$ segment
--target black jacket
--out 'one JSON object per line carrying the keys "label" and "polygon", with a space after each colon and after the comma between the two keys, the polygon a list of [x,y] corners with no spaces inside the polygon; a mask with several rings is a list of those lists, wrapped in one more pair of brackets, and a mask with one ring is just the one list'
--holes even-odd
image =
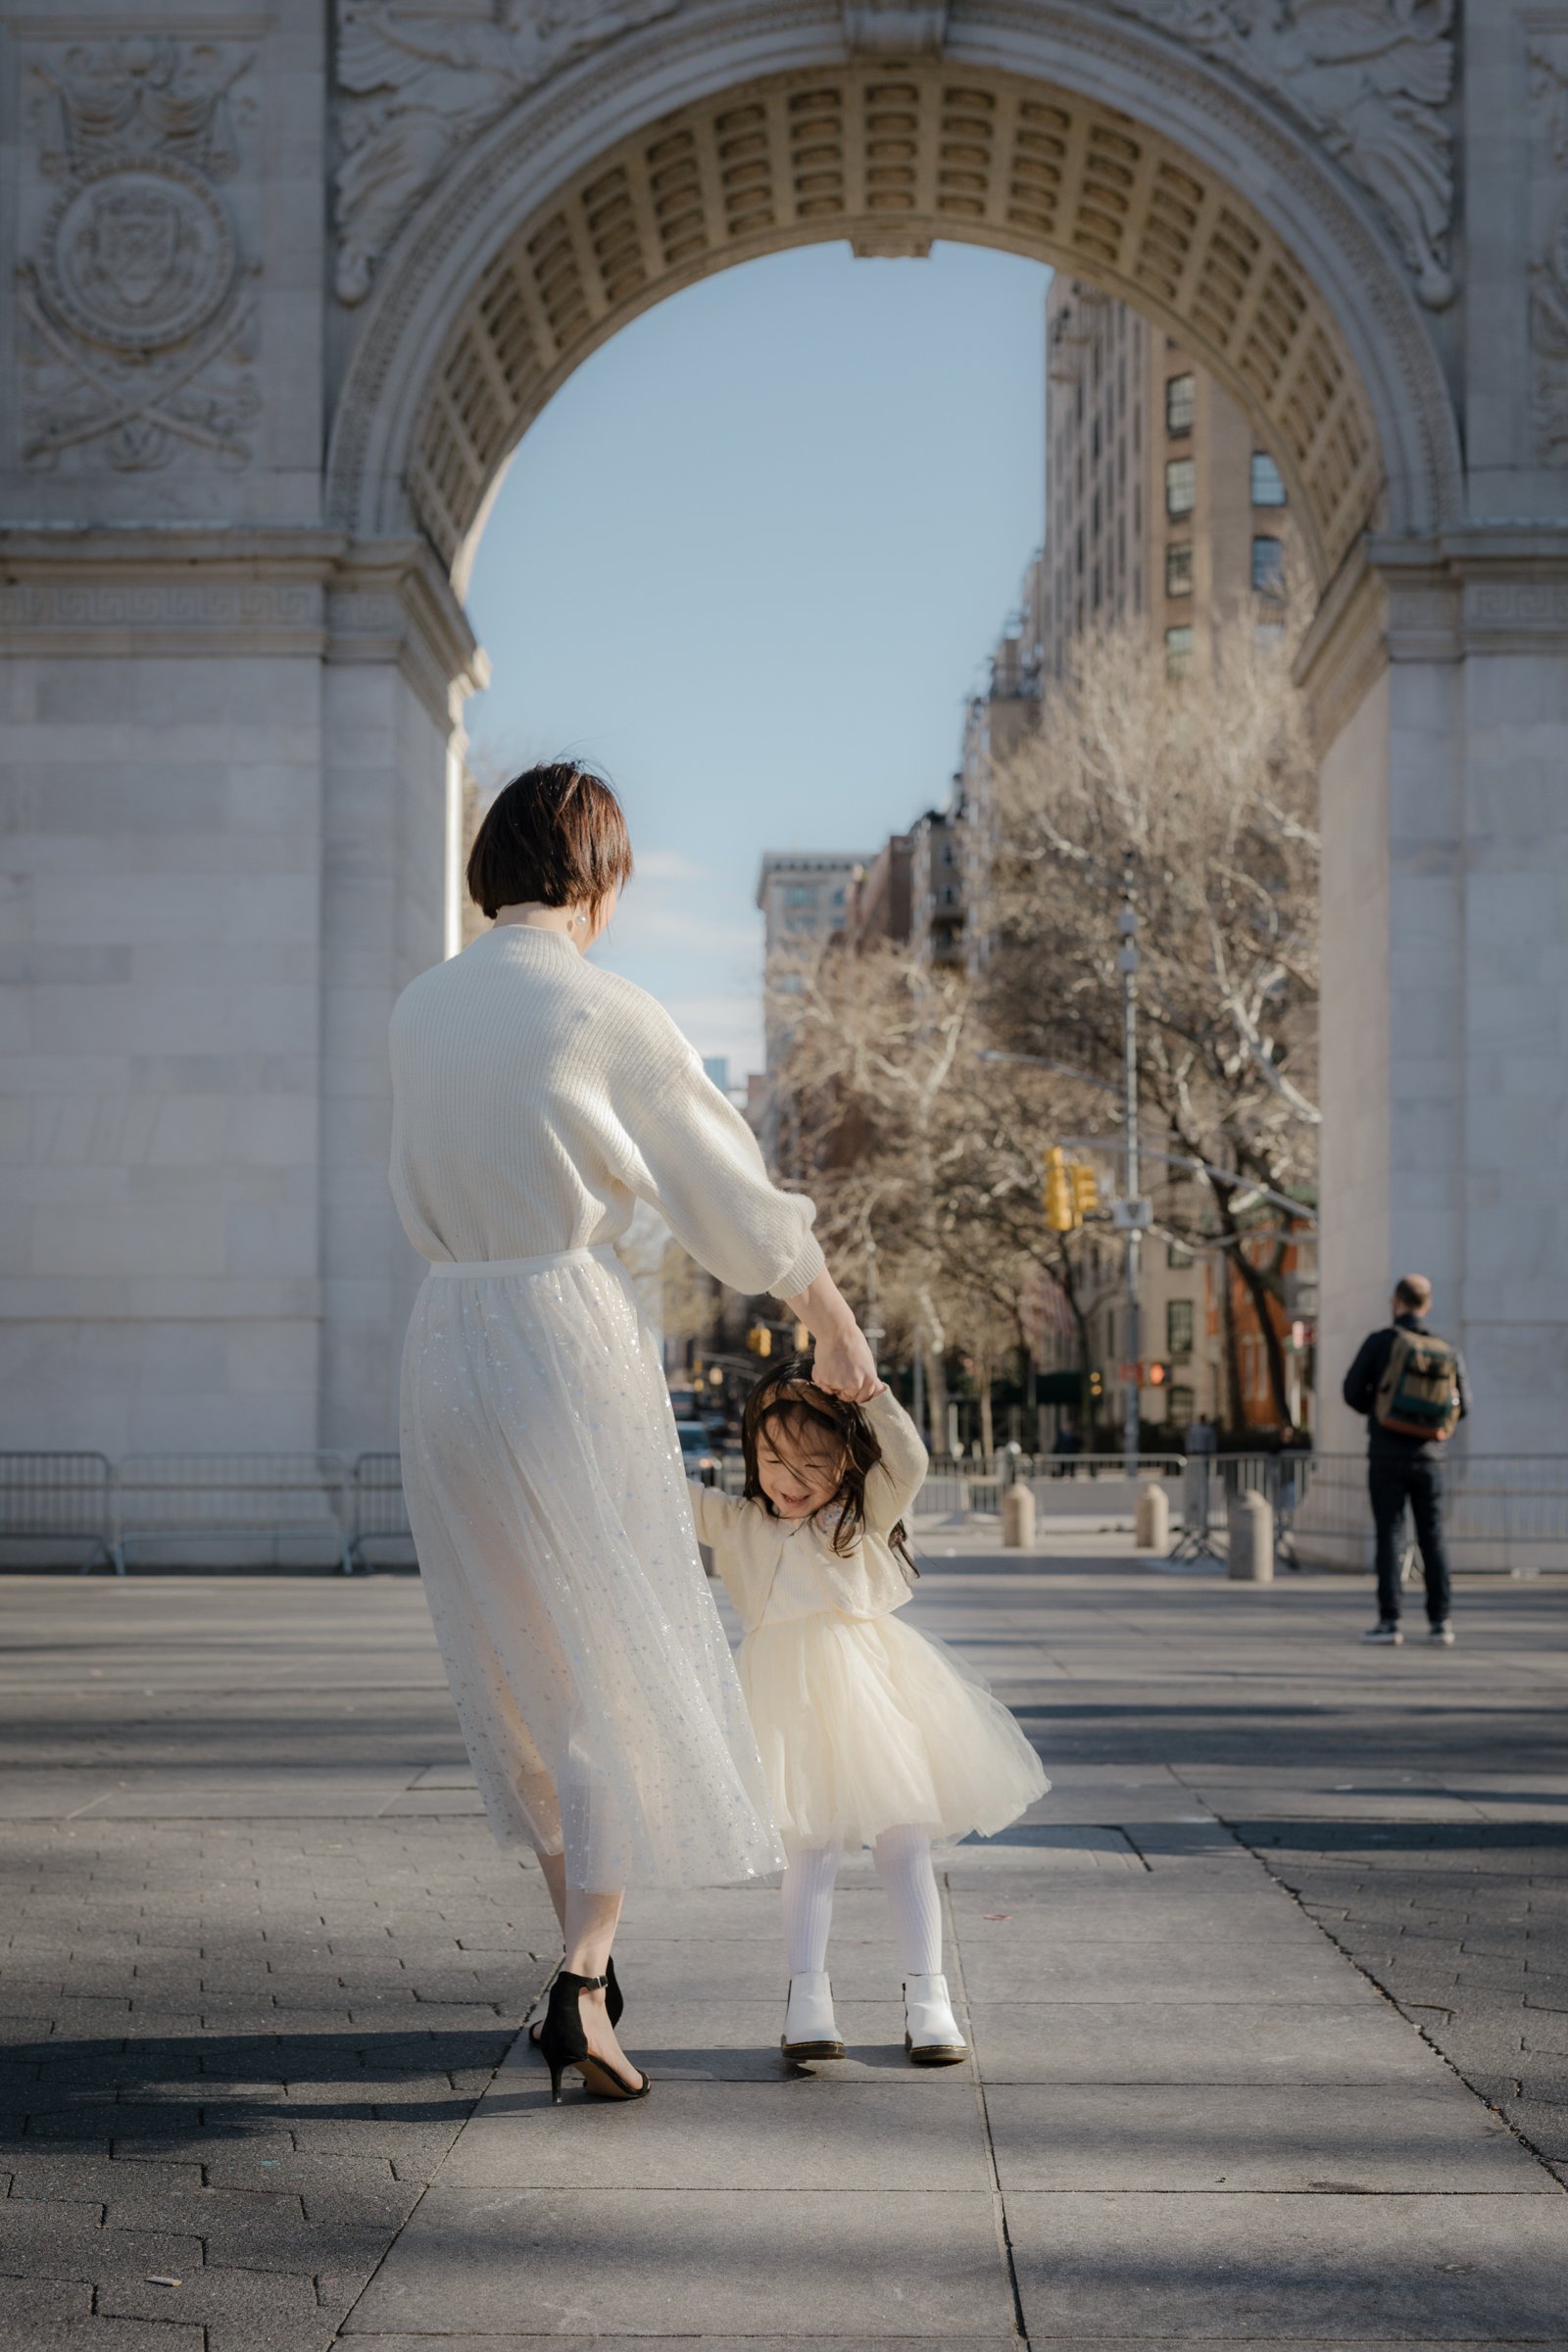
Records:
{"label": "black jacket", "polygon": [[[1428,1327],[1424,1318],[1408,1313],[1397,1316],[1396,1323],[1373,1333],[1363,1342],[1344,1381],[1343,1394],[1347,1405],[1369,1419],[1369,1454],[1407,1458],[1442,1459],[1446,1442],[1420,1439],[1384,1429],[1371,1415],[1377,1393],[1392,1354],[1396,1328],[1425,1335]],[[1456,1375],[1461,1420],[1469,1413],[1469,1389],[1462,1357],[1456,1357]]]}

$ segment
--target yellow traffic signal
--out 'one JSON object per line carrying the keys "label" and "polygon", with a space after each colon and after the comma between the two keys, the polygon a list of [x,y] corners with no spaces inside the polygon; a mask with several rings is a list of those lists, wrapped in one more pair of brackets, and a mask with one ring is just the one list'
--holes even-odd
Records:
{"label": "yellow traffic signal", "polygon": [[1086,1163],[1071,1163],[1068,1172],[1070,1177],[1072,1200],[1076,1222],[1080,1223],[1098,1208],[1098,1185],[1094,1168]]}
{"label": "yellow traffic signal", "polygon": [[770,1354],[772,1344],[772,1332],[764,1325],[759,1324],[752,1327],[746,1335],[746,1345],[751,1351],[763,1358]]}
{"label": "yellow traffic signal", "polygon": [[1092,1370],[1089,1375],[1089,1386],[1091,1397],[1098,1399],[1102,1396],[1102,1376],[1098,1370]]}
{"label": "yellow traffic signal", "polygon": [[1046,1179],[1044,1202],[1048,1226],[1054,1231],[1064,1232],[1071,1231],[1077,1221],[1073,1200],[1071,1180],[1063,1150],[1058,1146],[1050,1148],[1046,1155]]}

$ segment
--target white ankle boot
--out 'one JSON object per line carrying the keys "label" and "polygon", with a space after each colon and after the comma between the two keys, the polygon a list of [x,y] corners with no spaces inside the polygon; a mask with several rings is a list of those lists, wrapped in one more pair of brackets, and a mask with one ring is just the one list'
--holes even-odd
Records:
{"label": "white ankle boot", "polygon": [[780,2048],[792,2060],[842,2059],[847,2052],[834,2016],[830,1979],[825,1971],[794,1976],[790,1979],[787,2011]]}
{"label": "white ankle boot", "polygon": [[906,2027],[906,2049],[911,2064],[928,2066],[959,2063],[967,2056],[967,2047],[953,2011],[945,1974],[932,1974],[907,1977],[904,1985]]}

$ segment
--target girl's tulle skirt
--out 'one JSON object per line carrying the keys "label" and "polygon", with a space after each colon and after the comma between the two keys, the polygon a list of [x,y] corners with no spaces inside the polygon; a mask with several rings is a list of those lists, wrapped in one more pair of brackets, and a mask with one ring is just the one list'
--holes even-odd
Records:
{"label": "girl's tulle skirt", "polygon": [[870,1844],[884,1829],[909,1824],[923,1826],[935,1841],[1002,1830],[1050,1788],[1039,1758],[1005,1706],[945,1646],[890,1616],[864,1621],[824,1614],[761,1624],[747,1638],[739,1654],[740,1673],[778,1827],[790,1842]]}

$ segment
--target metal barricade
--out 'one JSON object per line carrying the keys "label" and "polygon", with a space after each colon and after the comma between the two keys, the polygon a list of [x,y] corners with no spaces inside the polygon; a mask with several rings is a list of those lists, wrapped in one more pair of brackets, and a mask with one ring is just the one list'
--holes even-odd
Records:
{"label": "metal barricade", "polygon": [[[1440,1459],[1446,1546],[1455,1571],[1528,1576],[1568,1571],[1568,1455],[1471,1454],[1458,1450]],[[1368,1570],[1374,1565],[1374,1536],[1364,1452],[1307,1456],[1289,1532],[1291,1556],[1301,1565]],[[1400,1546],[1407,1573],[1415,1571],[1408,1514]]]}
{"label": "metal barricade", "polygon": [[365,1570],[373,1565],[364,1548],[367,1544],[402,1545],[412,1557],[413,1541],[402,1478],[400,1453],[393,1451],[366,1451],[355,1459],[352,1475],[352,1534],[350,1550],[354,1565]]}
{"label": "metal barricade", "polygon": [[347,1462],[339,1452],[139,1453],[124,1457],[116,1484],[115,1565],[123,1574],[133,1548],[165,1549],[206,1544],[214,1552],[268,1544],[275,1566],[280,1545],[331,1546],[343,1574],[354,1573]]}
{"label": "metal barricade", "polygon": [[[100,1560],[107,1565],[114,1561],[113,1466],[108,1456],[96,1451],[11,1450],[0,1452],[0,1544],[24,1544],[29,1546],[87,1545],[87,1556],[78,1563],[78,1573],[85,1573]],[[46,1564],[37,1556],[27,1564]]]}

